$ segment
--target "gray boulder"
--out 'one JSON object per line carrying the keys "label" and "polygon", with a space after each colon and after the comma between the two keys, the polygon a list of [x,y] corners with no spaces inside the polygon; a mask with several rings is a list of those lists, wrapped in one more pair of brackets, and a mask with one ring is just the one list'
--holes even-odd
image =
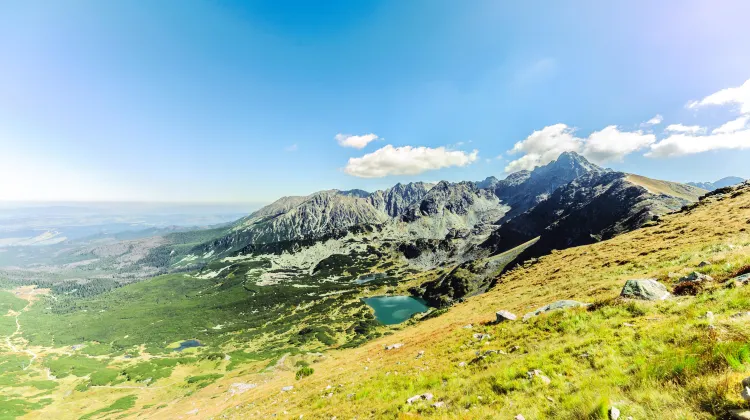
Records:
{"label": "gray boulder", "polygon": [[531,318],[547,312],[553,311],[555,310],[589,306],[589,304],[571,300],[560,300],[542,307],[533,312],[528,313],[523,316],[523,320],[525,321]]}
{"label": "gray boulder", "polygon": [[732,280],[736,281],[742,284],[743,285],[748,285],[746,284],[750,283],[750,273],[742,275],[741,275],[734,278]]}
{"label": "gray boulder", "polygon": [[654,279],[631,279],[626,282],[621,292],[620,296],[625,298],[647,300],[653,301],[656,300],[666,300],[670,295],[665,286]]}
{"label": "gray boulder", "polygon": [[711,276],[697,272],[692,272],[686,276],[682,277],[678,280],[679,283],[688,282],[694,282],[713,281],[713,278]]}
{"label": "gray boulder", "polygon": [[508,311],[504,310],[499,310],[501,311],[496,312],[496,322],[499,323],[506,321],[514,321],[517,319],[516,315]]}

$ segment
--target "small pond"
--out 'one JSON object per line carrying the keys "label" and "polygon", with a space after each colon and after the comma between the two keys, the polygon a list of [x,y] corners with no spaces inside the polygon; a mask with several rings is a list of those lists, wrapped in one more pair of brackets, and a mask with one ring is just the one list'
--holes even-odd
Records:
{"label": "small pond", "polygon": [[407,320],[415,313],[426,312],[429,308],[422,299],[417,298],[410,296],[377,296],[379,297],[363,298],[362,301],[374,310],[375,318],[383,324],[388,325],[398,324]]}
{"label": "small pond", "polygon": [[202,346],[202,345],[199,340],[190,339],[192,340],[187,340],[180,343],[179,347],[173,350],[175,351],[181,351],[187,348],[198,347]]}

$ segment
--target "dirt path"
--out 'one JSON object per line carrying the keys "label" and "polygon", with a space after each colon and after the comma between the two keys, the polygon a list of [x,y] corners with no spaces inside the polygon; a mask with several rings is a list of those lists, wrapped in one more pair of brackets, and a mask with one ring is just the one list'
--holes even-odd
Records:
{"label": "dirt path", "polygon": [[32,357],[28,365],[23,366],[24,371],[28,369],[38,357],[38,354],[29,349],[19,349],[13,342],[13,337],[21,335],[21,326],[19,318],[21,314],[28,311],[38,297],[40,295],[48,293],[48,289],[38,289],[34,286],[29,287],[24,287],[14,290],[16,296],[27,301],[27,305],[18,312],[15,312],[15,317],[16,329],[13,334],[9,335],[5,339],[6,344],[11,351],[17,353],[22,352],[27,354]]}

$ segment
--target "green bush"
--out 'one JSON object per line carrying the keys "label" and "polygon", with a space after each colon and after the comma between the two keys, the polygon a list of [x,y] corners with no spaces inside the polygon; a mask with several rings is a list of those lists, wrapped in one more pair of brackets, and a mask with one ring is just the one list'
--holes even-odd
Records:
{"label": "green bush", "polygon": [[314,373],[314,369],[309,367],[303,367],[297,371],[295,376],[297,380],[301,379],[301,378],[309,376],[313,374]]}

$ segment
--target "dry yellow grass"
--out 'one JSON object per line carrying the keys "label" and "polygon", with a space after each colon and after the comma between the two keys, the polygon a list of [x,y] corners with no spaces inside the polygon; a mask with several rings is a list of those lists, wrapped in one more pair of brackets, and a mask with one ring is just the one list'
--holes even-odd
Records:
{"label": "dry yellow grass", "polygon": [[632,183],[643,187],[653,194],[662,194],[676,197],[691,201],[695,201],[702,195],[707,193],[708,191],[695,187],[684,184],[676,183],[667,181],[657,180],[634,174],[628,174],[626,180]]}
{"label": "dry yellow grass", "polygon": [[[716,418],[729,408],[740,406],[738,381],[745,376],[743,360],[733,369],[723,362],[750,338],[749,324],[731,317],[737,311],[750,310],[750,289],[721,289],[711,295],[675,298],[665,302],[629,304],[614,301],[626,279],[653,277],[671,286],[677,276],[693,271],[704,260],[711,264],[700,269],[721,281],[750,263],[750,187],[744,187],[733,197],[710,197],[692,211],[666,216],[658,224],[596,244],[559,251],[505,274],[493,290],[455,306],[439,317],[395,328],[391,334],[354,349],[330,351],[313,360],[314,375],[296,381],[293,357],[264,373],[232,374],[192,395],[177,397],[171,392],[152,390],[144,400],[153,403],[161,398],[166,407],[143,409],[141,402],[130,412],[142,418],[333,418],[511,418],[520,412],[526,419],[559,418],[598,418],[612,404],[636,418]],[[506,309],[520,315],[562,298],[597,303],[595,310],[572,310],[540,317],[531,321],[491,326],[495,310]],[[404,399],[428,391],[447,405],[437,410],[426,403],[407,405]],[[549,386],[525,379],[525,371],[540,367],[552,380]],[[231,397],[227,390],[235,382],[255,383],[258,387]],[[507,352],[461,368],[459,362],[469,363],[488,348]],[[37,418],[62,413],[51,406],[29,417]],[[716,314],[715,326],[699,316],[708,309]],[[489,333],[493,339],[480,342],[471,336],[476,333]],[[385,344],[404,343],[401,349],[385,351]],[[280,392],[287,385],[294,385],[292,392]]]}

